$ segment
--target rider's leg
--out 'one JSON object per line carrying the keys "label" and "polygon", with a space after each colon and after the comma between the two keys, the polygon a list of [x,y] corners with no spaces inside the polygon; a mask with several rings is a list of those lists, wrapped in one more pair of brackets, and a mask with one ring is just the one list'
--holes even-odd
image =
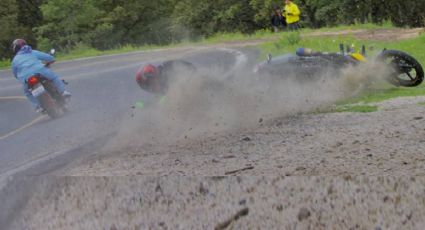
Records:
{"label": "rider's leg", "polygon": [[39,108],[40,106],[39,101],[35,98],[33,96],[29,90],[27,85],[25,83],[23,86],[24,92],[27,98],[31,103],[35,109]]}
{"label": "rider's leg", "polygon": [[50,80],[51,80],[60,93],[63,93],[65,90],[65,85],[63,82],[54,72],[47,68],[45,68],[38,72],[41,74],[41,75]]}

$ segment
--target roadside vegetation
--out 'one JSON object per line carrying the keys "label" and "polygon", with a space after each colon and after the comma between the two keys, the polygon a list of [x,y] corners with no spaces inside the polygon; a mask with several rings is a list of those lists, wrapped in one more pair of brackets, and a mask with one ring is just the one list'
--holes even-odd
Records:
{"label": "roadside vegetation", "polygon": [[351,105],[347,104],[349,105],[341,105],[337,106],[333,109],[329,110],[332,112],[356,112],[363,113],[374,112],[378,110],[378,108],[377,106],[369,105]]}

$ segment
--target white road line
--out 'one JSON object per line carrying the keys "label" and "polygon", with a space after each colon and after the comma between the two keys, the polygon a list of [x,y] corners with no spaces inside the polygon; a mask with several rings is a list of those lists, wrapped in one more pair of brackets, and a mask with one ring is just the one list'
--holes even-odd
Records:
{"label": "white road line", "polygon": [[55,158],[73,149],[71,148],[63,150],[62,150],[51,153],[46,153],[39,156],[37,156],[15,167],[0,174],[0,183],[2,180],[6,181],[9,177],[14,175],[18,173],[29,169],[35,166],[44,162]]}
{"label": "white road line", "polygon": [[7,77],[3,78],[0,78],[0,81],[15,81],[17,80],[13,77]]}
{"label": "white road line", "polygon": [[25,100],[26,98],[27,97],[21,96],[0,96],[0,100]]}
{"label": "white road line", "polygon": [[32,121],[27,124],[6,134],[2,136],[0,136],[0,141],[5,139],[18,133],[25,129],[30,127],[37,123],[38,122],[45,118],[45,115],[38,117]]}

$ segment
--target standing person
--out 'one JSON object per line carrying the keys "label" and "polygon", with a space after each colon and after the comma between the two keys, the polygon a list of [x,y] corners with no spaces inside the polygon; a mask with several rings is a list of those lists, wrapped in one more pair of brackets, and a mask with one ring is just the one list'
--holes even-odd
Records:
{"label": "standing person", "polygon": [[297,30],[299,29],[300,11],[297,5],[290,0],[285,0],[284,15],[286,17],[286,21],[288,29],[291,30]]}
{"label": "standing person", "polygon": [[281,11],[278,6],[275,6],[271,16],[271,24],[274,31],[275,32],[277,32],[285,29],[286,25],[286,20],[284,16],[282,15]]}

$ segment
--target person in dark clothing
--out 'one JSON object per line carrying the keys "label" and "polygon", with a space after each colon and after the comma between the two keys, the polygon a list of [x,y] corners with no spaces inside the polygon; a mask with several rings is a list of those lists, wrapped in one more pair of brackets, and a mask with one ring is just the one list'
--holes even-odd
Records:
{"label": "person in dark clothing", "polygon": [[280,9],[278,8],[280,7],[275,6],[273,12],[271,16],[271,24],[274,32],[278,32],[284,30],[286,27],[286,19],[282,14]]}

